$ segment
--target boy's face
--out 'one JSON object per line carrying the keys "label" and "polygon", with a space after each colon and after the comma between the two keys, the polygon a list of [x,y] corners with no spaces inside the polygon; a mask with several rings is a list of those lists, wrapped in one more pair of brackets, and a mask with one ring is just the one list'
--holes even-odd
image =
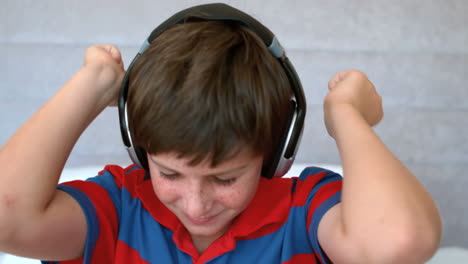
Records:
{"label": "boy's face", "polygon": [[188,165],[189,159],[179,159],[175,153],[167,153],[152,155],[148,155],[149,167],[152,182],[155,193],[164,205],[176,215],[189,232],[193,239],[217,239],[228,229],[235,217],[241,213],[249,204],[256,192],[260,176],[263,160],[262,156],[252,156],[249,151],[244,151],[213,168],[212,168],[209,161],[205,161],[195,166]]}

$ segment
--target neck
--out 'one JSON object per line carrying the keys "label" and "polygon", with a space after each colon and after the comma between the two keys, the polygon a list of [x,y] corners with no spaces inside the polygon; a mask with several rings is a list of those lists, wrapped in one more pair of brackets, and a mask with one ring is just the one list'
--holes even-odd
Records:
{"label": "neck", "polygon": [[196,249],[200,255],[218,238],[214,238],[198,237],[192,236],[192,241]]}

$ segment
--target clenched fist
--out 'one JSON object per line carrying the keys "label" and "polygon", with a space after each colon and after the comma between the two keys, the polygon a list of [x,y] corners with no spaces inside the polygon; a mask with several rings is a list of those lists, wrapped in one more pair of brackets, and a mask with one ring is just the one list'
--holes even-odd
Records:
{"label": "clenched fist", "polygon": [[364,73],[356,70],[348,70],[346,71],[339,72],[328,82],[329,92],[326,97],[324,103],[325,123],[329,133],[333,138],[335,125],[333,123],[334,119],[333,114],[339,108],[345,108],[357,111],[371,127],[375,125],[383,118],[382,100],[381,96],[378,94],[374,86]]}

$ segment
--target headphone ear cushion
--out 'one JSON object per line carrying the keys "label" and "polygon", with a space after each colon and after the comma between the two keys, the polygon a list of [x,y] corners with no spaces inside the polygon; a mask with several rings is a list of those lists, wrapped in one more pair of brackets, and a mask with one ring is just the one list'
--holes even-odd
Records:
{"label": "headphone ear cushion", "polygon": [[148,161],[147,157],[146,152],[142,147],[135,146],[135,151],[136,157],[140,163],[143,168],[143,169],[148,170]]}
{"label": "headphone ear cushion", "polygon": [[134,147],[135,158],[137,159],[142,168],[146,171],[144,180],[149,180],[150,178],[149,168],[148,164],[148,160],[147,155],[145,150],[141,147],[135,146],[137,147]]}

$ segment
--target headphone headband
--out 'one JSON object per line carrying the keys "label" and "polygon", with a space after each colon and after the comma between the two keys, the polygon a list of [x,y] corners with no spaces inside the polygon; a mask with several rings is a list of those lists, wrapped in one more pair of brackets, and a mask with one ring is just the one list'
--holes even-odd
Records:
{"label": "headphone headband", "polygon": [[137,166],[148,169],[147,159],[144,152],[141,148],[134,146],[128,120],[127,109],[127,101],[129,76],[133,65],[156,38],[169,28],[177,24],[180,24],[197,21],[229,21],[239,23],[251,29],[255,34],[259,36],[268,48],[271,54],[276,57],[286,73],[294,93],[294,97],[291,99],[294,109],[290,122],[288,130],[278,143],[277,150],[274,156],[272,164],[263,170],[263,176],[268,178],[275,177],[282,177],[289,169],[293,162],[298,148],[302,133],[306,110],[306,102],[302,86],[296,71],[287,57],[283,48],[272,32],[252,17],[241,11],[222,3],[215,3],[196,6],[180,11],[165,21],[151,32],[148,38],[144,42],[138,53],[129,66],[123,80],[119,100],[119,115],[122,138],[132,160]]}
{"label": "headphone headband", "polygon": [[196,6],[180,11],[168,19],[155,29],[148,38],[150,43],[158,36],[173,25],[195,21],[233,21],[238,22],[251,29],[269,46],[272,42],[274,37],[273,33],[254,18],[241,11],[221,3],[216,3],[214,4],[208,4]]}

